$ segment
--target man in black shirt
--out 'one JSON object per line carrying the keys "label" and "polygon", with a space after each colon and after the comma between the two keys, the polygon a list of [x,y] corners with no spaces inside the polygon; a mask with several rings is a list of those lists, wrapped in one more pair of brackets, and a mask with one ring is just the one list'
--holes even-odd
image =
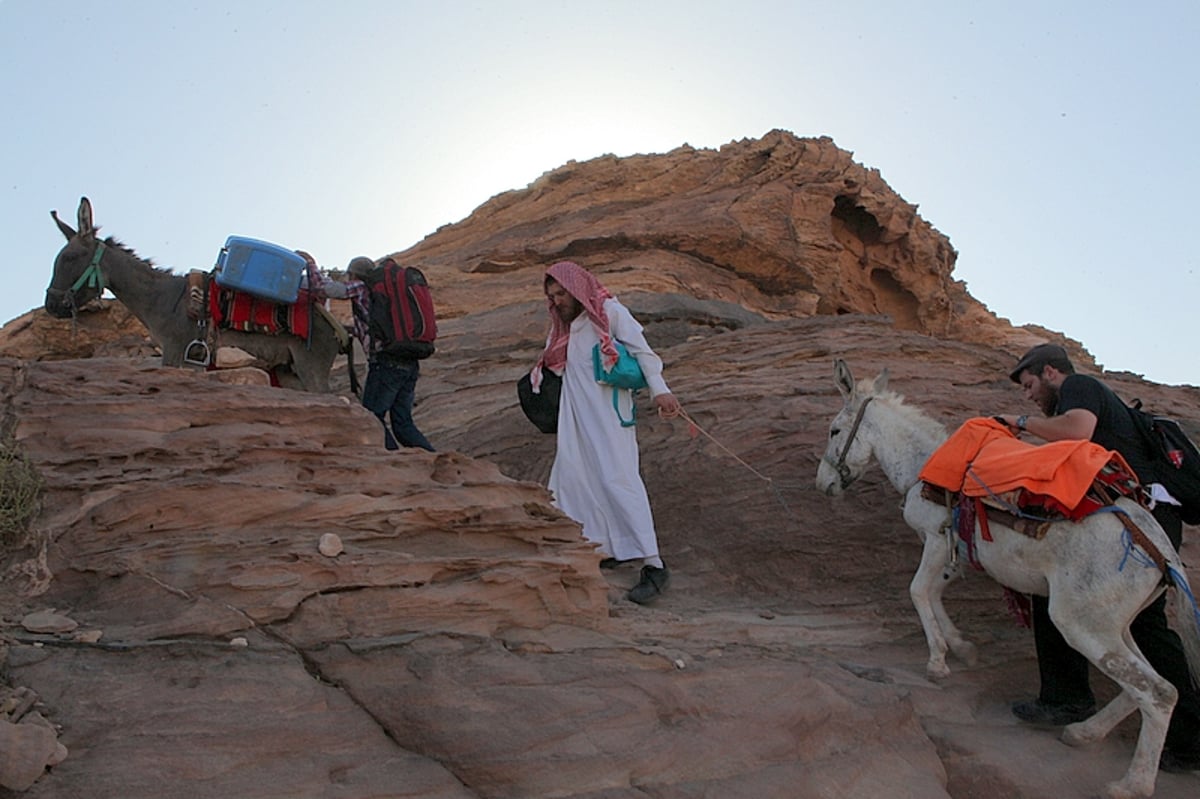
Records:
{"label": "man in black shirt", "polygon": [[[1016,431],[1026,431],[1045,440],[1090,440],[1105,448],[1119,452],[1157,501],[1152,512],[1178,551],[1182,542],[1182,523],[1175,501],[1157,484],[1152,485],[1151,457],[1124,404],[1110,388],[1094,377],[1076,373],[1063,347],[1045,343],[1026,352],[1009,377],[1021,385],[1026,397],[1038,405],[1045,417],[999,416]],[[1160,767],[1168,771],[1200,770],[1200,692],[1192,685],[1180,639],[1166,624],[1165,596],[1161,596],[1133,620],[1130,633],[1153,668],[1178,689],[1179,697],[1171,719]],[[1081,721],[1095,712],[1095,700],[1089,683],[1088,660],[1069,646],[1049,619],[1047,597],[1032,596],[1033,624],[1041,684],[1039,698],[1012,705],[1015,717],[1033,724],[1059,726]]]}

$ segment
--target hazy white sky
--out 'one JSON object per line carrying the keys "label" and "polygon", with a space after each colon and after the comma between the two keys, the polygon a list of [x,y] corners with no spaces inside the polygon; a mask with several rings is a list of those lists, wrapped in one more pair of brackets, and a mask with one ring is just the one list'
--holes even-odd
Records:
{"label": "hazy white sky", "polygon": [[173,269],[210,268],[227,235],[249,236],[308,250],[326,267],[406,248],[503,191],[521,188],[571,159],[664,152],[684,144],[712,148],[780,128],[802,136],[827,135],[882,177],[953,243],[960,256],[955,273],[975,298],[1015,324],[1038,323],[1082,341],[1105,368],[1139,372],[1155,382],[1200,384],[1193,309],[1200,295],[1193,212],[1200,175],[1200,1],[1054,2],[725,0],[596,0],[267,1],[217,2],[0,0],[0,88],[5,120],[0,160],[0,211],[6,242],[0,322],[40,306],[62,238],[47,213],[53,208],[73,223],[80,195],[92,199],[98,224],[146,257]]}

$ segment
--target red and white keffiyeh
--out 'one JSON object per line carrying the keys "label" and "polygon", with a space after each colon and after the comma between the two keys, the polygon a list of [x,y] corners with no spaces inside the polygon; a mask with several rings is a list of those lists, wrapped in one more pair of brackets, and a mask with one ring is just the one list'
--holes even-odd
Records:
{"label": "red and white keffiyeh", "polygon": [[[605,367],[610,368],[617,362],[618,355],[609,330],[609,321],[604,309],[604,302],[613,296],[594,275],[574,262],[560,261],[548,268],[545,274],[556,281],[582,305],[584,312],[592,322],[598,335]],[[531,374],[533,388],[537,391],[541,381],[541,370],[543,366],[560,373],[565,369],[570,328],[570,324],[562,320],[555,308],[553,301],[547,298],[547,303],[551,324],[546,347]]]}

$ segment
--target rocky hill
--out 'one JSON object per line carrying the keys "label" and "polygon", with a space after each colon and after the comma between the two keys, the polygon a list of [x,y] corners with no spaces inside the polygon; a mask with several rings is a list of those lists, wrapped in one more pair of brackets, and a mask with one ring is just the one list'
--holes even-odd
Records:
{"label": "rocky hill", "polygon": [[[423,364],[416,419],[440,452],[384,452],[375,420],[349,397],[346,364],[335,367],[335,396],[216,381],[205,373],[159,368],[137,323],[113,300],[65,323],[36,310],[0,329],[0,384],[5,424],[44,482],[42,508],[28,535],[5,551],[0,598],[3,674],[0,709],[24,734],[0,758],[27,779],[0,789],[0,797],[578,797],[1054,797],[1092,796],[1126,770],[1137,719],[1094,748],[1073,749],[1012,719],[1007,705],[1036,689],[1031,636],[1010,617],[999,587],[979,576],[951,589],[950,611],[980,646],[981,662],[935,684],[924,677],[925,643],[906,591],[921,548],[899,517],[898,496],[877,470],[837,501],[814,490],[815,469],[840,398],[833,384],[833,358],[845,358],[860,378],[888,368],[892,387],[951,428],[969,416],[1029,409],[1005,372],[1028,344],[1051,339],[1067,343],[1081,365],[1096,370],[1084,347],[1048,330],[1014,327],[990,313],[953,278],[955,249],[882,180],[829,141],[776,132],[722,148],[565,164],[398,254],[430,276],[442,316],[438,354]],[[641,463],[674,582],[666,597],[646,608],[624,600],[637,568],[608,569],[544,491],[554,438],[536,433],[515,405],[515,381],[533,361],[546,333],[540,271],[562,257],[588,265],[642,319],[692,422],[640,417]],[[1107,373],[1110,384],[1200,428],[1200,392]],[[1200,776],[1161,774],[1157,796],[1195,796]],[[1184,558],[1194,565],[1200,552],[1191,530]]]}

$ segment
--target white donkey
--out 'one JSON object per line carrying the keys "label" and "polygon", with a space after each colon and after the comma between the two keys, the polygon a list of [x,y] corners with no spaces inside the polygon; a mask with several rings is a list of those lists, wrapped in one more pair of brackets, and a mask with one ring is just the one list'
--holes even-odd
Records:
{"label": "white donkey", "polygon": [[[1049,615],[1068,642],[1122,688],[1121,693],[1092,717],[1064,728],[1063,741],[1074,746],[1098,741],[1137,708],[1143,719],[1132,761],[1124,777],[1107,786],[1108,797],[1151,797],[1169,720],[1178,695],[1175,687],[1155,672],[1132,640],[1129,623],[1171,583],[1175,586],[1176,621],[1194,680],[1200,680],[1200,623],[1181,560],[1152,514],[1125,497],[1115,503],[1141,530],[1166,561],[1166,575],[1144,557],[1130,557],[1130,538],[1116,513],[1096,513],[1079,522],[1055,522],[1040,541],[991,521],[991,541],[976,535],[976,556],[989,576],[1015,591],[1049,597]],[[876,458],[889,481],[904,497],[903,518],[925,542],[921,562],[909,588],[931,651],[926,671],[934,679],[947,677],[946,647],[971,664],[976,653],[951,622],[942,605],[943,588],[959,573],[959,564],[950,557],[958,537],[950,529],[947,507],[924,498],[918,474],[931,454],[948,437],[944,427],[887,390],[887,370],[856,386],[849,367],[840,359],[835,362],[835,382],[846,403],[830,425],[828,445],[817,474],[817,488],[830,496],[841,494]]]}

